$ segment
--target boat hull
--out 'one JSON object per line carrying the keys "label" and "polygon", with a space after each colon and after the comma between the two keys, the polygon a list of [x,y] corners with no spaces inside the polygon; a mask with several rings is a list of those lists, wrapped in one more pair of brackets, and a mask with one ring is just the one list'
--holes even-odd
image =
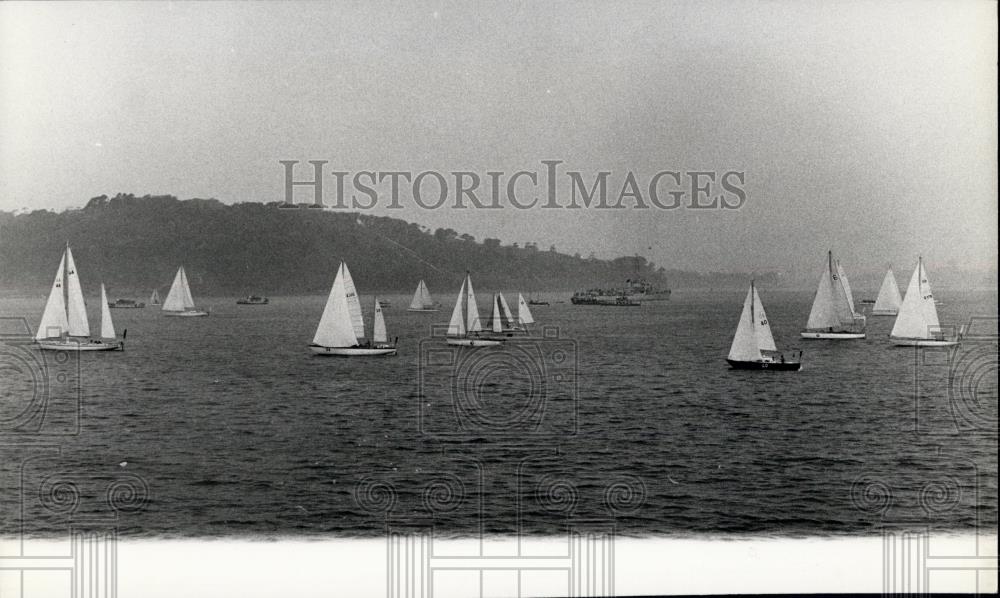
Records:
{"label": "boat hull", "polygon": [[959,344],[958,340],[950,339],[929,339],[911,338],[889,337],[892,344],[896,346],[932,347],[942,347],[955,346]]}
{"label": "boat hull", "polygon": [[42,350],[83,352],[84,351],[119,351],[124,349],[124,343],[120,341],[107,342],[103,341],[78,340],[41,340],[37,343]]}
{"label": "boat hull", "polygon": [[447,344],[455,346],[474,347],[480,347],[499,346],[503,344],[502,340],[483,338],[447,338],[446,340]]}
{"label": "boat hull", "polygon": [[801,367],[801,362],[792,362],[754,361],[738,361],[727,359],[727,363],[734,369],[745,370],[791,371],[798,371]]}
{"label": "boat hull", "polygon": [[876,316],[895,316],[898,314],[898,310],[873,310],[869,315]]}
{"label": "boat hull", "polygon": [[190,310],[186,311],[182,311],[178,312],[172,311],[163,311],[163,316],[174,317],[204,317],[209,315],[209,313],[204,311],[196,310]]}
{"label": "boat hull", "polygon": [[437,308],[408,308],[407,311],[414,312],[436,312],[441,311]]}
{"label": "boat hull", "polygon": [[834,340],[843,340],[866,339],[866,333],[862,332],[836,332],[804,331],[800,333],[801,338],[807,339]]}
{"label": "boat hull", "polygon": [[398,350],[394,347],[388,346],[382,347],[378,346],[372,347],[326,347],[318,345],[310,345],[310,350],[317,355],[348,357],[361,357],[380,356],[395,355]]}

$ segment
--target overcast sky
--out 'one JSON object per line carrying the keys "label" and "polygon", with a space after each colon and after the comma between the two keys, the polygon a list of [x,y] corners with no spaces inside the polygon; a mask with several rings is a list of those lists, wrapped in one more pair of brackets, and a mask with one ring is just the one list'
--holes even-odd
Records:
{"label": "overcast sky", "polygon": [[282,159],[330,159],[330,170],[539,170],[543,159],[563,159],[565,169],[650,175],[660,170],[745,170],[748,200],[739,212],[639,210],[401,210],[392,215],[434,227],[446,226],[470,233],[605,257],[643,253],[664,266],[704,270],[818,270],[829,247],[852,269],[878,269],[891,260],[906,272],[921,252],[932,267],[989,266],[997,261],[997,71],[996,4],[992,2],[877,2],[649,2],[419,3],[405,6],[369,3],[0,3],[0,209],[74,207],[95,195],[122,192],[217,198],[225,202],[283,200]]}

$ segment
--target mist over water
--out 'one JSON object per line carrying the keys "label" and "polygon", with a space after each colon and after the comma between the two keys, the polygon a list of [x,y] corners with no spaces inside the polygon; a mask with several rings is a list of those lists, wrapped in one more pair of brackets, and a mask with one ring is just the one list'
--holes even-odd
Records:
{"label": "mist over water", "polygon": [[[400,336],[400,356],[386,359],[313,358],[308,349],[325,297],[277,297],[267,306],[237,306],[232,300],[206,300],[212,317],[189,320],[162,317],[158,309],[114,310],[116,328],[129,330],[125,353],[81,355],[82,418],[79,436],[60,440],[62,450],[4,466],[1,500],[11,506],[23,498],[24,524],[29,534],[58,534],[68,522],[106,513],[107,483],[126,475],[136,491],[118,512],[124,535],[137,537],[192,536],[379,535],[387,524],[463,535],[490,532],[558,533],[571,523],[577,528],[603,528],[611,521],[625,534],[755,533],[777,535],[871,533],[877,525],[924,525],[941,531],[996,526],[996,341],[961,346],[967,364],[983,359],[994,368],[979,383],[981,404],[948,401],[948,362],[926,358],[887,343],[892,318],[870,318],[868,340],[837,343],[797,339],[812,296],[761,290],[779,349],[802,348],[806,365],[800,373],[731,372],[724,361],[740,310],[742,293],[686,293],[638,308],[601,308],[558,303],[534,308],[540,339],[501,350],[461,350],[451,364],[438,359],[452,349],[438,339],[428,339],[430,324],[446,322],[450,306],[435,314],[407,313],[408,297],[394,296],[386,315],[390,337]],[[997,294],[972,293],[943,296],[942,323],[962,323],[972,315],[997,313]],[[33,324],[43,300],[0,299],[2,314],[25,314]],[[76,502],[59,510],[59,480],[76,487]],[[968,433],[969,415],[992,431],[993,436]],[[477,390],[470,402],[459,385],[470,381]],[[15,533],[18,517],[6,519],[2,534]],[[914,384],[921,385],[922,408],[915,407]]]}

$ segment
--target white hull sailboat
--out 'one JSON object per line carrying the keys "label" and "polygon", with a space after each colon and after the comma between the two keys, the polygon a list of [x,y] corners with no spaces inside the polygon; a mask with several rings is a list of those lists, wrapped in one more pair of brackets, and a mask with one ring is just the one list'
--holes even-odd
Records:
{"label": "white hull sailboat", "polygon": [[418,284],[413,297],[407,311],[420,312],[439,312],[439,304],[434,302],[423,279],[421,279]]}
{"label": "white hull sailboat", "polygon": [[835,267],[831,252],[828,252],[828,264],[821,275],[805,330],[800,333],[801,338],[812,339],[843,340],[848,339],[866,339],[865,318],[855,311],[849,284],[838,262]]}
{"label": "white hull sailboat", "polygon": [[370,342],[365,339],[365,326],[359,298],[353,279],[346,264],[341,262],[310,349],[314,354],[346,357],[395,355],[397,351],[396,344],[388,342],[381,302],[375,296],[372,337]]}
{"label": "white hull sailboat", "polygon": [[90,339],[90,329],[80,281],[70,247],[67,243],[50,292],[35,339],[41,349],[61,351],[104,351],[123,350],[124,342],[117,340],[113,326],[105,288],[101,285],[101,303],[102,307],[101,334],[99,339]]}
{"label": "white hull sailboat", "polygon": [[184,267],[182,265],[178,270],[169,292],[161,308],[165,316],[178,317],[201,317],[208,316],[209,312],[196,309]]}
{"label": "white hull sailboat", "polygon": [[896,316],[902,301],[894,274],[890,265],[881,285],[879,292],[871,313],[874,316]]}
{"label": "white hull sailboat", "polygon": [[893,344],[899,346],[943,347],[959,345],[958,338],[950,338],[945,335],[940,325],[935,302],[929,280],[920,257],[919,257],[917,266],[911,278],[889,338]]}
{"label": "white hull sailboat", "polygon": [[497,338],[492,338],[483,334],[476,301],[471,281],[471,276],[467,275],[459,292],[446,335],[446,343],[453,346],[476,347],[500,346],[504,341]]}
{"label": "white hull sailboat", "polygon": [[727,360],[732,369],[795,371],[801,369],[801,352],[798,353],[798,359],[787,359],[778,352],[774,341],[769,322],[752,280],[744,304],[740,319]]}

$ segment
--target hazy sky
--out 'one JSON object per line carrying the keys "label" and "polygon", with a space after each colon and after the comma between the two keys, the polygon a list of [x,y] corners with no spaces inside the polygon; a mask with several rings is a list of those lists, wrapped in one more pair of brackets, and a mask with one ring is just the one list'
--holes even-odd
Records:
{"label": "hazy sky", "polygon": [[992,2],[788,2],[512,3],[172,3],[0,3],[0,209],[80,207],[90,196],[123,192],[217,198],[226,202],[283,200],[282,159],[325,159],[330,170],[538,170],[542,159],[563,159],[563,168],[588,173],[611,170],[615,195],[628,169],[647,179],[658,170],[745,170],[748,202],[736,212],[676,210],[400,210],[395,217],[471,233],[605,257],[639,252],[668,267],[708,270],[817,270],[831,247],[852,270],[877,269],[890,260],[907,272],[920,252],[934,268],[964,264],[987,267],[997,261],[997,73],[996,4]]}

